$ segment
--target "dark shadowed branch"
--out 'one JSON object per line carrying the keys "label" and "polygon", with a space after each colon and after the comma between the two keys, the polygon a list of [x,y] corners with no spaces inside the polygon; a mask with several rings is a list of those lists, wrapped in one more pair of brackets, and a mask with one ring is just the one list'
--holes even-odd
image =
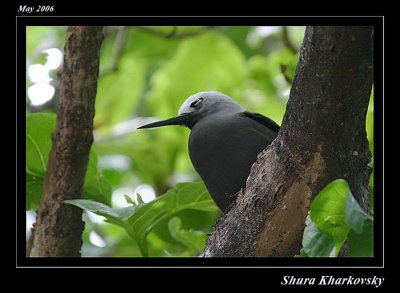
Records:
{"label": "dark shadowed branch", "polygon": [[124,46],[126,42],[126,37],[128,29],[128,27],[124,26],[118,27],[118,29],[117,34],[114,46],[113,56],[112,63],[110,66],[105,68],[101,70],[99,74],[99,78],[107,74],[115,72],[118,70],[120,61]]}
{"label": "dark shadowed branch", "polygon": [[218,27],[212,26],[208,26],[202,27],[195,31],[185,32],[178,33],[178,31],[177,27],[173,27],[171,31],[171,32],[166,33],[159,30],[153,27],[143,26],[138,26],[134,28],[136,28],[143,31],[163,38],[170,39],[182,39],[190,37],[193,37],[217,28]]}
{"label": "dark shadowed branch", "polygon": [[294,84],[293,83],[293,81],[289,75],[287,71],[288,66],[284,64],[280,64],[280,68],[281,72],[284,77],[286,82],[290,85]]}
{"label": "dark shadowed branch", "polygon": [[297,53],[297,49],[295,47],[292,43],[290,39],[287,26],[282,26],[282,34],[284,46],[289,49],[294,53]]}

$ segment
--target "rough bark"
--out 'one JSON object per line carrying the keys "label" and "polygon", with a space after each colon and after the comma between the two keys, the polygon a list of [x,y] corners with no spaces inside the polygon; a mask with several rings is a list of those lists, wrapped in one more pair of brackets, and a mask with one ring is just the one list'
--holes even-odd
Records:
{"label": "rough bark", "polygon": [[281,129],[276,140],[261,153],[252,167],[246,186],[237,197],[236,203],[215,226],[212,234],[201,256],[206,257],[253,256],[292,256],[299,253],[307,213],[312,199],[324,186],[333,180],[343,178],[347,180],[356,199],[365,210],[369,212],[369,199],[368,180],[371,171],[368,166],[371,157],[366,136],[365,121],[373,79],[373,27],[307,27],[291,92]]}
{"label": "rough bark", "polygon": [[97,88],[97,80],[99,68],[99,54],[103,36],[103,27],[81,27],[77,26],[68,28],[66,39],[64,61],[61,73],[61,88],[59,105],[57,113],[57,127],[51,138],[53,142],[46,174],[44,185],[33,236],[33,245],[29,256],[46,256],[50,257],[79,256],[82,243],[81,237],[84,227],[82,220],[82,211],[78,208],[63,203],[63,200],[81,198],[90,149],[93,139],[93,127],[94,105]]}

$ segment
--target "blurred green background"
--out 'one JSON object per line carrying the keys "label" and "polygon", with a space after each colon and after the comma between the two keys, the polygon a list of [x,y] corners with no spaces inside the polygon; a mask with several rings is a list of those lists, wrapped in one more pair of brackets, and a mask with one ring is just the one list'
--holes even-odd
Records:
{"label": "blurred green background", "polygon": [[[281,124],[297,62],[305,27],[254,27],[246,26],[224,27],[106,27],[100,60],[100,71],[95,109],[93,148],[98,156],[95,167],[110,187],[111,205],[116,208],[130,206],[123,195],[136,199],[137,192],[146,203],[166,192],[180,182],[200,181],[190,162],[187,147],[189,130],[182,127],[167,127],[156,130],[136,131],[137,127],[156,119],[165,119],[176,115],[180,106],[187,97],[199,91],[215,90],[229,95],[249,111],[258,112]],[[59,90],[59,83],[57,72],[60,68],[66,31],[66,27],[27,27],[26,34],[27,85],[26,113],[55,113]],[[183,210],[176,218],[158,223],[146,239],[151,256],[196,256],[203,247],[175,236],[173,230],[184,232],[190,238],[209,233],[220,214],[217,210]],[[121,227],[103,222],[102,218],[90,212],[84,212],[86,224],[82,256],[143,256],[138,246]],[[367,120],[368,137],[373,151],[373,99],[371,99]],[[30,227],[34,221],[36,204],[27,205],[27,240],[30,234]],[[27,179],[27,184],[39,191],[41,185]]]}

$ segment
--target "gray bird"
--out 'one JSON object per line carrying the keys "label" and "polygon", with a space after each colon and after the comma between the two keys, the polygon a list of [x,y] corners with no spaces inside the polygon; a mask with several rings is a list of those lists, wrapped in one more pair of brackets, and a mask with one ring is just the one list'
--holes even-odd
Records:
{"label": "gray bird", "polygon": [[150,128],[171,125],[180,125],[188,127],[191,131],[189,139],[189,154],[194,167],[204,182],[209,192],[219,208],[224,212],[233,200],[237,192],[244,188],[252,165],[256,160],[259,153],[276,138],[280,127],[272,120],[260,114],[247,112],[235,101],[226,95],[213,91],[200,92],[189,97],[181,106],[176,117],[142,126],[137,129]]}

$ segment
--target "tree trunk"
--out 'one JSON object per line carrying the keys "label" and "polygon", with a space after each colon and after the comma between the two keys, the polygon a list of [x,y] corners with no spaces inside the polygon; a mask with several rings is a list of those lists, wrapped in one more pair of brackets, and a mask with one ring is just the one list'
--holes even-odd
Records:
{"label": "tree trunk", "polygon": [[92,131],[93,127],[94,105],[97,88],[97,80],[99,68],[99,57],[100,49],[103,38],[103,27],[82,27],[77,26],[68,28],[65,47],[64,63],[61,73],[61,86],[56,129],[52,136],[53,141],[40,204],[33,234],[33,245],[29,256],[47,256],[51,257],[74,256],[79,256],[82,243],[81,239],[84,226],[81,209],[63,203],[63,200],[81,198],[90,149],[93,139]]}
{"label": "tree trunk", "polygon": [[371,157],[366,136],[365,123],[373,79],[373,27],[307,27],[291,92],[281,129],[276,140],[261,153],[252,167],[246,186],[240,193],[234,206],[216,225],[201,256],[205,257],[240,256],[293,256],[299,253],[307,213],[312,200],[323,187],[333,180],[340,178],[347,180],[356,199],[365,210],[369,212],[369,194],[368,183],[371,170],[368,166]]}

